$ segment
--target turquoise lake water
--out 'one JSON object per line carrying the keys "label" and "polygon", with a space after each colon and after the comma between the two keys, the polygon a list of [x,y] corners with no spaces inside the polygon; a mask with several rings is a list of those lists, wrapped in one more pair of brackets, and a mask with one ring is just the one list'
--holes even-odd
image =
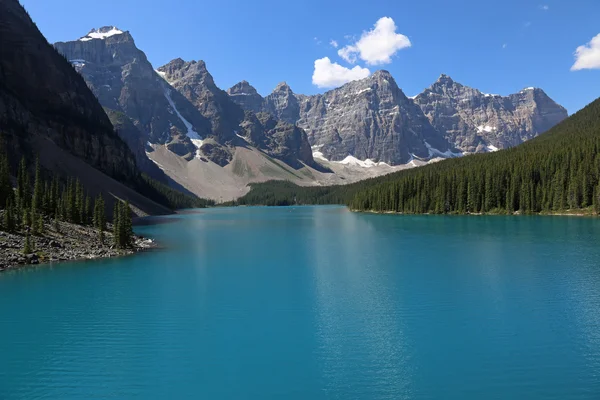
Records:
{"label": "turquoise lake water", "polygon": [[25,269],[0,274],[0,399],[542,399],[600,399],[600,219],[560,217],[518,217],[398,216],[354,214],[340,207],[214,209],[157,219],[168,223],[138,227],[136,231],[156,238],[169,248],[130,257]]}

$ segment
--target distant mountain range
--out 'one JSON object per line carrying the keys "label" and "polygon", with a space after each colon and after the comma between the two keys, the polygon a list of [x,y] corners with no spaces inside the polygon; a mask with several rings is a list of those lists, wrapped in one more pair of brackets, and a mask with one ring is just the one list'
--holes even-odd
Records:
{"label": "distant mountain range", "polygon": [[346,183],[426,163],[432,160],[460,156],[466,153],[488,152],[513,146],[541,134],[568,116],[566,110],[552,100],[540,89],[529,88],[507,97],[486,94],[462,85],[443,75],[429,88],[414,98],[407,98],[388,71],[378,71],[369,77],[321,94],[310,96],[295,94],[286,83],[280,83],[270,95],[263,97],[245,80],[225,91],[217,87],[204,62],[176,59],[155,70],[128,32],[111,26],[93,30],[78,40],[55,43],[56,49],[66,57],[83,77],[131,148],[139,166],[149,174],[156,174],[155,165],[179,184],[201,196],[227,200],[245,194],[248,183],[276,179],[285,179],[304,185]]}
{"label": "distant mountain range", "polygon": [[490,95],[453,81],[450,77],[443,75],[429,88],[414,98],[407,98],[387,71],[380,70],[367,78],[344,85],[321,95],[307,96],[294,94],[290,87],[284,83],[279,84],[269,96],[262,98],[248,82],[242,81],[227,90],[233,100],[246,110],[267,112],[290,123],[295,123],[306,131],[311,145],[319,147],[321,153],[331,160],[342,160],[349,155],[363,160],[368,159],[385,162],[393,165],[407,163],[415,158],[452,157],[467,153],[493,151],[514,146],[534,137],[549,129],[568,116],[567,111],[547,96],[543,90],[536,88],[528,88],[509,96]]}

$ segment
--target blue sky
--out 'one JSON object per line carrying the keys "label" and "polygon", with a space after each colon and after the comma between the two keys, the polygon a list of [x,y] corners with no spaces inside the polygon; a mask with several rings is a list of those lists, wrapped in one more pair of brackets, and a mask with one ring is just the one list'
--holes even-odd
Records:
{"label": "blue sky", "polygon": [[[600,96],[600,38],[589,44],[600,32],[600,1],[596,0],[463,0],[459,1],[437,0],[371,0],[367,3],[319,0],[288,1],[274,0],[236,1],[225,0],[213,2],[190,0],[153,1],[115,0],[92,1],[70,0],[20,0],[50,42],[73,40],[84,35],[92,28],[111,24],[131,32],[139,48],[143,50],[156,68],[175,58],[204,60],[218,85],[225,89],[245,78],[265,96],[281,81],[286,81],[296,93],[313,94],[328,90],[313,83],[313,73],[321,86],[329,86],[382,69],[389,70],[407,95],[415,95],[435,81],[442,72],[457,81],[485,92],[506,95],[530,86],[540,87],[572,113]],[[577,71],[572,71],[576,49],[587,44],[590,48],[581,48]],[[337,48],[331,45],[331,39],[337,42]]]}

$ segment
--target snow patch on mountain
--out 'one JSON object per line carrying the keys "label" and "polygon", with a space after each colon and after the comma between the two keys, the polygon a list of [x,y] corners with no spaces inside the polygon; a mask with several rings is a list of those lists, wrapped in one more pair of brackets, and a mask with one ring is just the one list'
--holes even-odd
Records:
{"label": "snow patch on mountain", "polygon": [[429,157],[431,158],[435,156],[443,157],[444,158],[449,158],[460,157],[464,154],[462,153],[455,153],[450,150],[450,149],[444,152],[439,151],[439,150],[432,147],[429,143],[425,142],[424,143],[427,148],[429,152]]}
{"label": "snow patch on mountain", "polygon": [[486,132],[490,133],[498,128],[487,125],[479,125],[481,126],[477,126],[477,129],[478,133]]}
{"label": "snow patch on mountain", "polygon": [[199,140],[201,139],[200,135],[194,130],[192,124],[187,121],[181,114],[176,107],[171,97],[171,90],[167,88],[164,89],[164,94],[171,107],[178,117],[183,123],[187,129],[187,135],[190,139],[194,139]]}
{"label": "snow patch on mountain", "polygon": [[375,162],[369,159],[362,161],[351,155],[348,155],[344,160],[340,161],[336,161],[336,163],[347,165],[359,166],[361,167],[368,168],[376,166],[389,166],[389,165],[383,162]]}
{"label": "snow patch on mountain", "polygon": [[86,61],[82,59],[72,59],[74,60],[69,60],[69,61],[73,66],[82,68],[81,67],[85,66]]}
{"label": "snow patch on mountain", "polygon": [[92,30],[92,31],[85,36],[79,39],[79,41],[88,41],[94,39],[105,39],[112,36],[117,35],[125,33],[113,26],[109,30],[97,29]]}
{"label": "snow patch on mountain", "polygon": [[314,159],[318,159],[324,161],[329,161],[323,154],[323,153],[319,151],[316,151],[312,153]]}

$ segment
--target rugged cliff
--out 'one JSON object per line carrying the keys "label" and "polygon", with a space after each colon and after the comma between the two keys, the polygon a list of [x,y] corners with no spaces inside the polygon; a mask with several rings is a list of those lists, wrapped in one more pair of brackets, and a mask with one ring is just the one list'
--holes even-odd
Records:
{"label": "rugged cliff", "polygon": [[458,156],[464,153],[493,151],[513,146],[530,139],[549,129],[568,116],[566,110],[551,99],[541,89],[528,88],[510,96],[489,95],[455,82],[444,74],[429,88],[412,100],[407,98],[387,71],[377,71],[370,77],[349,83],[320,95],[308,96],[295,94],[286,83],[279,84],[271,94],[263,99],[248,82],[241,82],[228,90],[231,99],[247,110],[268,112],[276,118],[297,125],[306,131],[311,145],[316,146],[321,154],[331,160],[341,160],[350,155],[361,160],[369,159],[394,164],[404,164],[416,159],[424,160],[439,157],[445,158]]}
{"label": "rugged cliff", "polygon": [[[416,158],[426,159],[437,156],[453,156],[448,143],[438,131],[433,128],[418,106],[402,92],[389,72],[379,71],[365,79],[351,82],[321,95],[307,96],[294,94],[287,84],[281,84],[268,96],[262,101],[262,110],[271,114],[277,119],[296,124],[306,131],[310,144],[317,147],[320,153],[329,160],[339,161],[351,156],[364,160],[369,159],[376,162],[385,162],[393,165],[407,163]],[[242,97],[235,95],[231,98],[245,108],[249,103],[241,101]],[[230,93],[236,93],[239,84],[230,89]],[[247,86],[244,90],[251,92]]]}
{"label": "rugged cliff", "polygon": [[300,128],[293,124],[280,120],[276,120],[271,114],[265,113],[260,113],[256,115],[251,112],[246,112],[246,117],[241,125],[241,132],[250,143],[261,149],[270,156],[279,159],[295,169],[302,168],[305,164],[319,170],[324,170],[321,166],[314,161],[311,148],[308,141],[306,133]]}
{"label": "rugged cliff", "polygon": [[200,61],[193,61],[187,62],[178,58],[157,69],[168,83],[194,105],[201,114],[211,122],[211,132],[220,142],[224,143],[233,139],[244,116],[243,110],[229,98],[226,92],[217,87],[204,62]]}
{"label": "rugged cliff", "polygon": [[131,119],[141,134],[144,142],[149,141],[153,143],[166,144],[174,151],[182,156],[193,157],[197,148],[190,140],[203,138],[211,134],[210,122],[205,118],[180,94],[166,83],[161,75],[155,71],[143,52],[137,48],[130,33],[114,27],[105,27],[93,30],[86,36],[74,41],[56,43],[55,47],[61,53],[75,66],[104,107],[121,112]]}
{"label": "rugged cliff", "polygon": [[433,85],[415,98],[415,102],[419,105],[434,127],[443,134],[452,145],[465,152],[482,152],[511,147],[530,139],[550,129],[568,116],[567,111],[548,97],[543,90],[536,88],[527,88],[517,93],[505,97],[497,95],[483,93],[476,89],[461,85],[446,75],[442,75]]}

